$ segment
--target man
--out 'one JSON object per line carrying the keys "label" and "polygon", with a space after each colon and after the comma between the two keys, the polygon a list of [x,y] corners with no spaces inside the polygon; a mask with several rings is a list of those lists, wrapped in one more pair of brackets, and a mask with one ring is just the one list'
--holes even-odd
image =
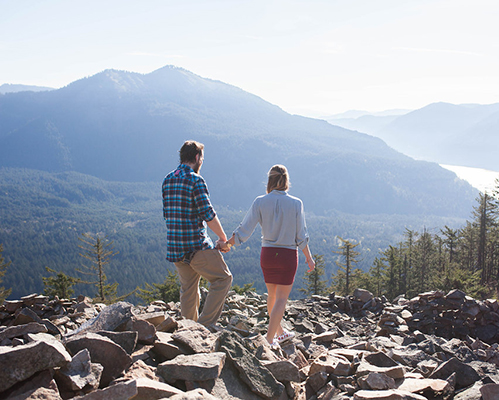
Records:
{"label": "man", "polygon": [[[232,285],[232,276],[219,250],[225,252],[229,251],[226,235],[211,203],[207,186],[203,178],[199,173],[204,159],[204,145],[194,141],[186,141],[180,149],[180,165],[166,176],[162,184],[163,206],[163,212],[167,227],[167,260],[173,262],[177,270],[181,286],[180,293],[181,313],[184,317],[198,322],[206,326],[214,325],[222,313],[226,295]],[[199,285],[200,277],[204,277],[210,284],[209,292],[204,305],[202,313],[198,316],[200,301]],[[207,233],[206,224],[218,237],[216,249]]]}

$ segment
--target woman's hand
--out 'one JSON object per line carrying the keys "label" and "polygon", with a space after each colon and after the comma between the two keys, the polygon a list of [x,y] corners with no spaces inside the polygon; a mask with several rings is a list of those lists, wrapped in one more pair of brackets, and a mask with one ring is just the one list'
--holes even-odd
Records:
{"label": "woman's hand", "polygon": [[307,259],[306,260],[306,261],[309,267],[309,270],[306,272],[312,272],[315,268],[315,260],[314,262],[313,258],[309,258]]}

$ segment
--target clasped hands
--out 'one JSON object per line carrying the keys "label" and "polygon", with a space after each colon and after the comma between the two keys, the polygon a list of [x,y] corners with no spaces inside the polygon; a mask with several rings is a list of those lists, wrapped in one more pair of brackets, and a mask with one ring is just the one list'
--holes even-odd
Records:
{"label": "clasped hands", "polygon": [[229,252],[234,244],[234,237],[233,235],[230,239],[225,241],[220,239],[216,242],[216,244],[215,248],[219,250],[220,252],[225,253]]}

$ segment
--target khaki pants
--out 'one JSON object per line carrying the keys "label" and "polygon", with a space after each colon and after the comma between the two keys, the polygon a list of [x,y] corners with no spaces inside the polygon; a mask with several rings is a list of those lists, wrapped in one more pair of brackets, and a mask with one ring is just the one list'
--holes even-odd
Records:
{"label": "khaki pants", "polygon": [[[232,275],[227,266],[220,252],[215,249],[209,249],[196,252],[189,265],[183,262],[178,262],[174,263],[178,273],[181,286],[180,293],[181,313],[183,317],[196,321],[206,326],[215,324],[222,312],[226,296],[232,284]],[[199,281],[201,276],[207,280],[210,284],[209,291],[201,314],[198,319],[198,311],[200,303]]]}

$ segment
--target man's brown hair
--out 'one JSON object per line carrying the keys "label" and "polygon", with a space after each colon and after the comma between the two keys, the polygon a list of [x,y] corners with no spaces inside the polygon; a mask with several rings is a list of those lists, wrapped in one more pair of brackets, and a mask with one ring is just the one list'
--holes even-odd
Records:
{"label": "man's brown hair", "polygon": [[268,176],[267,193],[269,193],[273,190],[286,191],[288,190],[290,185],[289,180],[289,175],[286,167],[282,165],[275,165],[268,171]]}
{"label": "man's brown hair", "polygon": [[189,140],[184,142],[179,152],[180,156],[180,163],[196,163],[196,157],[199,153],[200,157],[203,154],[204,146],[203,144],[192,140]]}

